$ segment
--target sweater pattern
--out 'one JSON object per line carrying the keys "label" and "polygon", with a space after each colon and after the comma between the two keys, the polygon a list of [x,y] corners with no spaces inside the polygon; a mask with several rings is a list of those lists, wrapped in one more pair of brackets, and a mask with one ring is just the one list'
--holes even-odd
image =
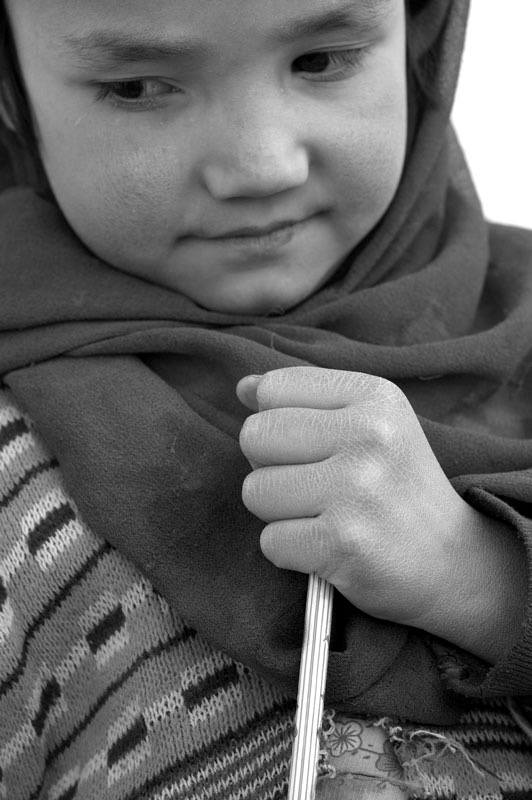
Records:
{"label": "sweater pattern", "polygon": [[[8,391],[0,387],[0,800],[243,800],[281,800],[286,797],[293,733],[294,702],[249,668],[217,650],[181,619],[128,559],[86,527],[64,485],[59,466]],[[433,800],[526,800],[532,798],[532,743],[499,699],[465,700],[461,722],[451,728],[426,727],[421,740],[414,726],[390,729],[395,755],[389,757],[392,778],[401,763],[400,773],[413,791],[411,796]],[[345,736],[361,722],[340,717],[328,741],[329,771],[318,784],[318,797],[336,797],[346,779],[353,787],[368,768],[358,736]],[[471,756],[482,772],[471,769]],[[445,742],[437,751],[430,744]]]}
{"label": "sweater pattern", "polygon": [[213,648],[171,610],[166,602],[122,555],[86,528],[63,484],[57,463],[50,457],[30,422],[2,391],[0,421],[0,798],[15,800],[105,798],[112,800],[132,800],[143,797],[200,800],[246,796],[274,800],[285,795],[292,738],[293,703],[249,669]]}

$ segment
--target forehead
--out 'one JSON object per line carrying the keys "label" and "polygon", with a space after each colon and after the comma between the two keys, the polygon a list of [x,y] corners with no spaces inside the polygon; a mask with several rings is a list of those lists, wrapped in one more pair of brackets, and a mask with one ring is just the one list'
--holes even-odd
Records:
{"label": "forehead", "polygon": [[333,30],[336,23],[339,28],[343,18],[350,16],[354,23],[368,27],[375,24],[403,0],[6,0],[6,5],[15,27],[28,25],[48,37],[59,38],[80,36],[95,30],[123,31],[125,35],[138,32],[160,34],[162,29],[168,35],[188,33],[192,36],[214,36],[219,44],[224,41],[219,32],[237,31],[241,34],[279,33],[284,29],[296,39],[298,24],[303,35],[305,31],[305,22],[327,25]]}

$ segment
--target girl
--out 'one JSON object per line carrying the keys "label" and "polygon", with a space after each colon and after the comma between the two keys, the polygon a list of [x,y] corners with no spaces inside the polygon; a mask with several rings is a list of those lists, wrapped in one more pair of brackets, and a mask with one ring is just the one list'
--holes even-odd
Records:
{"label": "girl", "polygon": [[6,191],[0,199],[1,251],[0,345],[2,465],[0,586],[2,653],[0,787],[9,798],[281,798],[286,792],[307,575],[317,571],[337,588],[327,688],[321,797],[376,796],[516,798],[532,793],[532,752],[525,703],[532,693],[530,587],[532,472],[530,355],[532,340],[531,234],[486,224],[449,122],[468,5],[444,0],[291,0],[179,0],[109,2],[105,0],[6,0],[3,12],[2,118],[15,181],[33,185]]}

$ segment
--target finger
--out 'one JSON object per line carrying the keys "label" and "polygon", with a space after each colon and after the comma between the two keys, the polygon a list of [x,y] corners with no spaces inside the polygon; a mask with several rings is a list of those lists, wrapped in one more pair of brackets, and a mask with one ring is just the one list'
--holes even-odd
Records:
{"label": "finger", "polygon": [[254,515],[267,522],[300,517],[312,517],[318,515],[335,500],[336,490],[328,469],[320,469],[322,464],[303,464],[295,466],[272,466],[257,469],[248,475],[243,483],[242,498],[244,504]]}
{"label": "finger", "polygon": [[333,411],[302,408],[281,408],[263,411],[248,417],[242,426],[239,442],[243,453],[253,465],[297,464],[319,462],[333,455],[345,446],[346,431],[349,427],[349,421],[342,418],[342,411]]}
{"label": "finger", "polygon": [[254,411],[258,411],[259,407],[256,394],[258,384],[262,376],[260,375],[248,375],[240,380],[237,385],[236,390],[238,398],[243,405]]}
{"label": "finger", "polygon": [[288,569],[309,574],[314,572],[323,577],[327,577],[327,571],[330,558],[330,545],[325,528],[320,518],[299,518],[273,522],[267,525],[262,532],[260,542],[262,551],[266,558],[276,566],[282,569]]}
{"label": "finger", "polygon": [[385,379],[364,373],[320,368],[299,366],[279,369],[267,372],[256,383],[256,401],[260,410],[284,407],[300,407],[324,409],[339,409],[354,403],[362,404],[371,403],[373,408],[377,400],[381,404],[387,402],[388,395],[395,395],[399,390],[395,385]]}

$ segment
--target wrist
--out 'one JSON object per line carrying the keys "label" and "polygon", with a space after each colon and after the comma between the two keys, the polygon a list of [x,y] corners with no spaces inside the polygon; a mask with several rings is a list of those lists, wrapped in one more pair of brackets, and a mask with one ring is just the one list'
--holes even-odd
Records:
{"label": "wrist", "polygon": [[515,530],[509,523],[483,515],[459,498],[463,504],[455,522],[455,536],[451,537],[452,545],[446,559],[436,599],[417,626],[452,643],[492,664],[502,659],[518,638],[525,618],[528,593],[528,569],[526,551]]}

